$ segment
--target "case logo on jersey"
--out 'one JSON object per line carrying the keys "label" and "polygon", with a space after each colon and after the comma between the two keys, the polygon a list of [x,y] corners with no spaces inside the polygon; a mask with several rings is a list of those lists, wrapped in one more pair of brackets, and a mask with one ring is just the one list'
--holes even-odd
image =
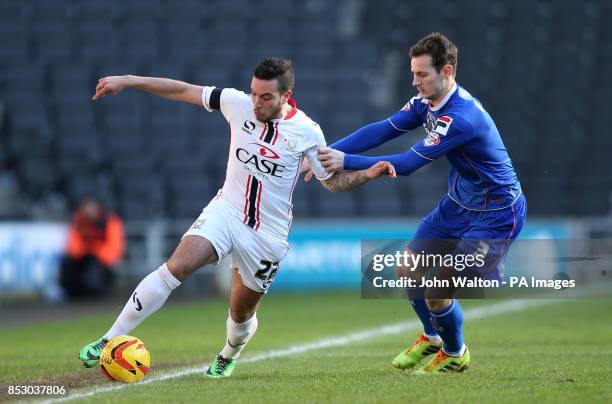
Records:
{"label": "case logo on jersey", "polygon": [[255,128],[256,127],[255,123],[249,120],[245,120],[241,129],[245,132],[249,134],[252,134],[252,132]]}
{"label": "case logo on jersey", "polygon": [[[271,158],[277,159],[279,156],[271,150],[267,148],[263,148],[258,151],[262,157],[259,157],[258,154],[251,154],[248,150],[241,148],[237,148],[235,155],[238,160],[246,165],[249,169],[253,168],[263,174],[268,174],[272,176],[282,178],[280,174],[284,172],[286,167],[273,161],[266,159]],[[263,153],[270,153],[271,151],[277,157],[266,155]],[[254,143],[260,147],[262,146],[260,144]]]}
{"label": "case logo on jersey", "polygon": [[447,133],[453,120],[454,119],[448,116],[442,116],[437,119],[437,120],[433,129],[433,131],[437,133],[442,136],[445,136]]}
{"label": "case logo on jersey", "polygon": [[259,154],[264,157],[267,157],[273,159],[278,159],[280,156],[275,152],[271,149],[261,144],[257,143],[250,143],[256,145],[260,147]]}

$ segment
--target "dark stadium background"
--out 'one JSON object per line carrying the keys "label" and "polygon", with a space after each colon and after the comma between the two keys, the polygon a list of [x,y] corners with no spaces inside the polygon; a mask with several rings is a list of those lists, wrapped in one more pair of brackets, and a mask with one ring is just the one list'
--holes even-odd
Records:
{"label": "dark stadium background", "polygon": [[[129,0],[125,1],[7,0],[0,3],[0,219],[5,223],[66,223],[82,195],[95,194],[125,219],[128,236],[128,253],[120,270],[127,278],[149,272],[169,255],[182,233],[223,182],[229,139],[229,128],[220,114],[130,91],[94,103],[90,101],[98,78],[109,75],[130,74],[167,77],[200,84],[249,90],[252,68],[258,60],[269,55],[292,59],[297,79],[294,96],[300,107],[322,126],[329,144],[368,122],[381,120],[402,107],[413,95],[408,50],[415,41],[434,30],[445,34],[460,48],[457,81],[480,100],[496,122],[515,165],[529,204],[529,219],[569,226],[569,237],[605,237],[611,233],[612,195],[612,165],[608,151],[612,148],[612,80],[608,77],[612,58],[612,3],[605,1],[391,1],[273,1],[269,0],[195,1]],[[443,158],[405,179],[376,181],[350,193],[330,194],[315,182],[300,183],[294,194],[295,226],[317,223],[340,227],[345,223],[413,223],[433,208],[446,189],[447,164]],[[419,130],[376,150],[375,154],[402,152],[424,134]],[[10,287],[0,293],[13,299]]]}

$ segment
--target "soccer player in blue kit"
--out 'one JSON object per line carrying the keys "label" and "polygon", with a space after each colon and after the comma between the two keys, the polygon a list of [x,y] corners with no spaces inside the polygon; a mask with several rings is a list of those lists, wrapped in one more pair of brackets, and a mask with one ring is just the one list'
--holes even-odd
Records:
{"label": "soccer player in blue kit", "polygon": [[[423,219],[407,248],[407,253],[440,252],[441,240],[451,241],[453,254],[479,252],[484,254],[485,272],[480,275],[499,278],[498,265],[521,230],[526,217],[527,205],[510,158],[494,122],[479,102],[455,82],[457,63],[457,47],[441,33],[432,33],[419,41],[410,50],[413,85],[419,92],[402,109],[385,120],[367,125],[339,141],[319,151],[319,159],[328,171],[364,169],[379,161],[387,161],[395,166],[397,174],[406,176],[445,154],[451,166],[448,182],[448,192],[439,202],[438,206]],[[416,296],[408,290],[412,305],[423,325],[423,331],[412,346],[399,354],[392,363],[395,367],[401,369],[415,368],[417,374],[431,374],[462,371],[468,368],[470,360],[469,352],[463,340],[463,314],[459,303],[454,297],[456,290],[450,294],[432,299],[427,293]],[[367,158],[356,154],[372,149],[421,125],[425,128],[428,136],[401,154]],[[426,273],[432,268],[418,268]],[[398,267],[398,275],[405,273]]]}

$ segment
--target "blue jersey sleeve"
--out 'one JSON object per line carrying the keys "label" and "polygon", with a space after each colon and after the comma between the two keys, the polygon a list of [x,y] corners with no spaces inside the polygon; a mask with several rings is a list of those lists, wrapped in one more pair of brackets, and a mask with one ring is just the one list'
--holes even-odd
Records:
{"label": "blue jersey sleeve", "polygon": [[403,153],[399,154],[373,157],[345,154],[344,161],[344,168],[348,170],[357,170],[366,169],[380,161],[387,161],[395,166],[397,174],[402,175],[408,175],[421,167],[469,141],[475,135],[470,124],[459,118],[453,118],[449,116],[441,116],[436,122],[433,130],[429,132],[426,138],[422,141],[412,146],[412,148]]}
{"label": "blue jersey sleeve", "polygon": [[383,161],[388,161],[395,166],[397,174],[407,176],[419,168],[427,164],[431,160],[417,154],[412,148],[400,154],[382,156],[370,157],[346,154],[344,158],[344,168],[348,170],[357,170],[366,169],[378,162]]}
{"label": "blue jersey sleeve", "polygon": [[414,129],[423,124],[423,121],[418,111],[422,106],[420,97],[413,97],[402,109],[388,118],[388,120],[392,126],[398,130],[403,132]]}
{"label": "blue jersey sleeve", "polygon": [[397,137],[407,131],[415,128],[422,124],[422,120],[416,110],[422,106],[418,104],[419,97],[413,97],[402,109],[387,119],[382,121],[376,122],[363,127],[344,138],[330,145],[330,147],[345,153],[360,153],[374,148]]}
{"label": "blue jersey sleeve", "polygon": [[347,153],[360,153],[374,148],[402,134],[405,131],[398,130],[391,124],[389,120],[385,120],[370,124],[361,128],[344,138],[330,145],[331,148]]}

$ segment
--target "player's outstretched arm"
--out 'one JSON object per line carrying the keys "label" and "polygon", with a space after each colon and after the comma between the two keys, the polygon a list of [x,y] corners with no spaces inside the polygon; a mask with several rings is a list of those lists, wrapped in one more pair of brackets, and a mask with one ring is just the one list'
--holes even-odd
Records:
{"label": "player's outstretched arm", "polygon": [[344,192],[359,186],[367,182],[385,175],[391,178],[396,178],[396,174],[394,166],[390,162],[380,161],[367,169],[350,172],[338,172],[328,179],[321,182],[324,187],[330,191],[335,192]]}
{"label": "player's outstretched arm", "polygon": [[352,154],[361,153],[370,150],[399,136],[406,132],[406,130],[400,129],[393,125],[389,119],[369,124],[348,135],[342,139],[329,146],[335,149]]}
{"label": "player's outstretched arm", "polygon": [[[372,157],[346,154],[341,151],[328,147],[322,147],[318,152],[317,158],[320,162],[323,168],[328,172],[340,172],[345,169],[350,170],[363,170],[379,162],[390,162],[396,169],[396,173],[405,176],[409,175],[416,170],[429,162],[434,160],[416,153],[412,148],[401,154]],[[309,181],[313,176],[312,171],[305,173],[304,180]]]}
{"label": "player's outstretched arm", "polygon": [[317,157],[323,167],[328,172],[333,172],[340,166],[347,170],[361,170],[369,167],[378,162],[390,162],[396,169],[396,173],[403,176],[407,176],[421,167],[434,160],[434,158],[430,158],[418,153],[415,149],[419,145],[415,145],[410,149],[400,154],[373,157],[357,155],[346,154],[331,148],[321,148]]}
{"label": "player's outstretched arm", "polygon": [[202,106],[202,95],[203,87],[172,79],[126,75],[127,76],[112,76],[101,78],[98,83],[92,100],[95,101],[108,94],[116,95],[125,89],[130,88],[150,93],[167,99],[195,104]]}

